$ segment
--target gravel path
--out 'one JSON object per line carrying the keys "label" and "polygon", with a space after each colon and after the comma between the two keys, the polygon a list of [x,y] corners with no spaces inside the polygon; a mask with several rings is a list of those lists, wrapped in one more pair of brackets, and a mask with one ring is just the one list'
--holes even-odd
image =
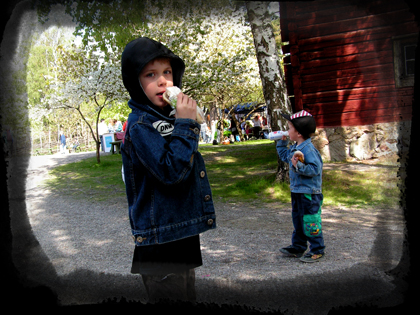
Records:
{"label": "gravel path", "polygon": [[[203,266],[196,270],[197,302],[201,305],[233,305],[262,312],[277,311],[289,314],[326,314],[331,310],[346,306],[363,305],[380,308],[398,305],[403,302],[405,283],[401,279],[406,270],[403,258],[404,218],[401,208],[379,209],[375,208],[355,209],[323,207],[323,227],[325,232],[326,258],[322,263],[305,264],[295,259],[282,256],[278,251],[280,247],[289,245],[292,228],[289,204],[275,203],[262,206],[257,201],[253,204],[225,203],[215,200],[218,228],[201,235]],[[66,155],[36,156],[25,162],[14,160],[9,161],[9,192],[14,248],[14,261],[18,270],[26,275],[28,284],[44,284],[56,292],[60,305],[96,304],[114,298],[145,302],[145,292],[139,276],[130,274],[131,257],[133,249],[130,233],[125,198],[107,203],[75,198],[50,191],[41,184],[48,176],[48,171],[58,165],[94,156],[93,152]],[[26,189],[18,189],[24,178],[23,173],[27,168]]]}

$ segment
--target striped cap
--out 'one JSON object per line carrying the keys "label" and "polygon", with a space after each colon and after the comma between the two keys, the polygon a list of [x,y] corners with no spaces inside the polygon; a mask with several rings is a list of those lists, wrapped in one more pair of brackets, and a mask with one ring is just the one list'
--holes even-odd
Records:
{"label": "striped cap", "polygon": [[300,111],[290,116],[290,120],[291,120],[302,117],[308,116],[312,116],[312,115],[304,110]]}

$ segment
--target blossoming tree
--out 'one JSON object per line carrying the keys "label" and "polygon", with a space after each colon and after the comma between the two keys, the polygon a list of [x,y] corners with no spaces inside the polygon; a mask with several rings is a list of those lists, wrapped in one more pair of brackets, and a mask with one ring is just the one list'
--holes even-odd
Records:
{"label": "blossoming tree", "polygon": [[[52,94],[49,102],[57,108],[63,107],[77,111],[88,126],[96,144],[96,155],[98,163],[100,163],[100,139],[98,131],[98,124],[101,112],[105,107],[109,107],[117,102],[121,102],[125,97],[125,89],[120,78],[121,69],[120,64],[120,60],[116,54],[111,52],[105,61],[99,54],[90,53],[76,47],[70,50],[59,49],[61,57],[60,60],[60,72],[57,87],[58,93]],[[94,121],[88,118],[94,116]]]}

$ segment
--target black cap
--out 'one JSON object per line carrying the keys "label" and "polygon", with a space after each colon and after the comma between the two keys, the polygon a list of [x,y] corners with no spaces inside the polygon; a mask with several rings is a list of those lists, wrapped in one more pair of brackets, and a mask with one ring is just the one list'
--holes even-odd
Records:
{"label": "black cap", "polygon": [[291,115],[285,114],[281,114],[284,118],[292,123],[295,128],[300,134],[306,138],[308,138],[311,134],[315,132],[316,128],[316,123],[314,117],[309,113],[303,110],[298,112]]}

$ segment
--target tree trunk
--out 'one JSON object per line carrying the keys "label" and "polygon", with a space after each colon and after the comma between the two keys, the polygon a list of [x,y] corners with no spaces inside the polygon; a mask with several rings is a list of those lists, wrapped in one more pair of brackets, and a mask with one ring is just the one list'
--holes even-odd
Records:
{"label": "tree trunk", "polygon": [[57,124],[57,135],[56,140],[57,138],[57,144],[56,149],[57,147],[57,153],[60,152],[60,124]]}
{"label": "tree trunk", "polygon": [[100,141],[96,141],[96,154],[97,162],[99,165],[100,161],[100,145],[101,147]]}
{"label": "tree trunk", "polygon": [[52,153],[51,144],[51,128],[49,122],[48,125],[48,144],[49,142],[48,147],[48,151],[50,155]]}
{"label": "tree trunk", "polygon": [[[100,120],[100,116],[101,112],[104,107],[100,107],[96,118],[96,124],[95,131],[92,131],[93,137],[95,141],[96,145],[96,154],[98,165],[100,162],[100,155],[101,139],[99,135],[98,125]],[[96,133],[94,134],[93,134],[94,132]],[[96,134],[96,138],[95,136]]]}
{"label": "tree trunk", "polygon": [[43,129],[41,126],[40,137],[40,153],[42,153],[43,149],[43,138],[42,140],[43,133]]}
{"label": "tree trunk", "polygon": [[[284,79],[284,75],[281,69],[273,29],[271,22],[271,15],[269,11],[269,6],[270,2],[251,1],[246,3],[249,20],[254,40],[254,44],[256,52],[263,89],[264,97],[267,107],[267,114],[270,126],[272,131],[281,130],[287,130],[287,121],[279,114],[283,113],[292,114],[291,105],[287,95]],[[285,182],[288,178],[288,164],[278,159],[278,166],[276,180]]]}

